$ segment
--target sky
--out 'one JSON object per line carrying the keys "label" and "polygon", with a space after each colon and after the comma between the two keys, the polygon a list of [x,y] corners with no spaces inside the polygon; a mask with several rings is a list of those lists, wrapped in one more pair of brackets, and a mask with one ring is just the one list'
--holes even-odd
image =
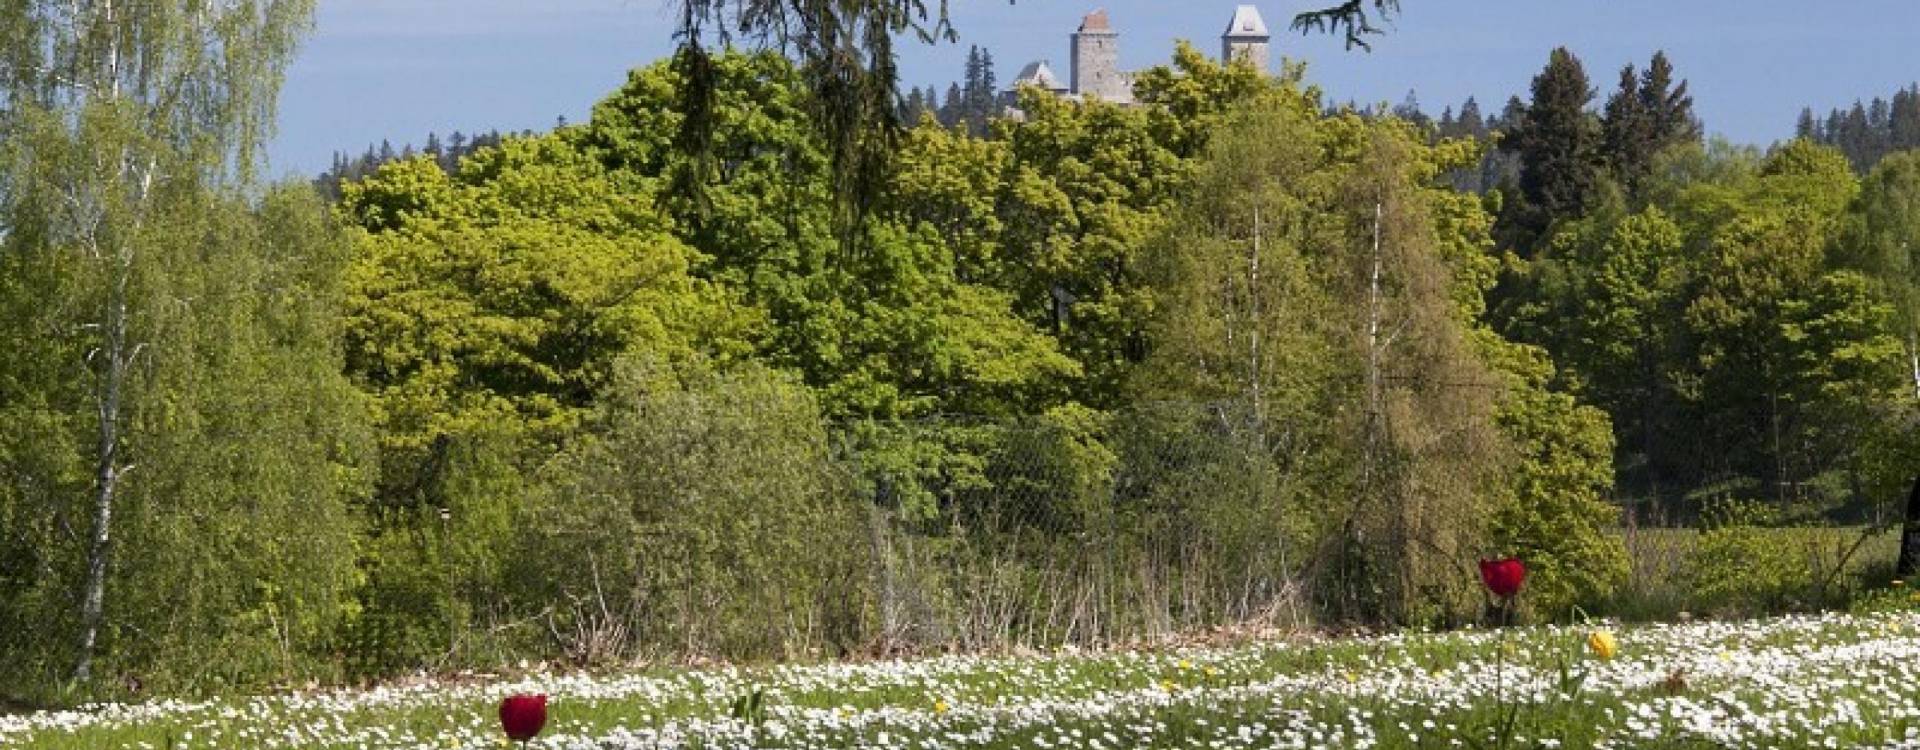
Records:
{"label": "sky", "polygon": [[[1370,52],[1344,49],[1339,37],[1288,32],[1287,21],[1312,1],[1257,2],[1274,34],[1274,57],[1307,62],[1307,78],[1335,101],[1400,103],[1411,90],[1431,115],[1474,94],[1489,113],[1526,88],[1555,46],[1567,46],[1584,62],[1601,98],[1615,86],[1621,66],[1644,63],[1657,50],[1668,51],[1710,133],[1761,146],[1790,135],[1801,106],[1820,112],[1890,93],[1920,79],[1920,1],[1893,0],[1402,0],[1403,10]],[[421,143],[428,132],[546,129],[560,117],[582,122],[593,104],[620,85],[629,69],[658,60],[672,51],[670,0],[320,0],[315,28],[289,71],[281,96],[279,131],[269,147],[270,170],[283,176],[309,175],[328,168],[333,151],[358,153],[374,142]],[[1167,61],[1176,39],[1188,39],[1214,55],[1236,0],[950,0],[959,43],[902,43],[898,50],[904,85],[945,85],[960,77],[968,44],[989,48],[1003,83],[1028,61],[1046,59],[1067,76],[1069,36],[1085,13],[1104,4],[1119,32],[1122,66],[1137,70]]]}

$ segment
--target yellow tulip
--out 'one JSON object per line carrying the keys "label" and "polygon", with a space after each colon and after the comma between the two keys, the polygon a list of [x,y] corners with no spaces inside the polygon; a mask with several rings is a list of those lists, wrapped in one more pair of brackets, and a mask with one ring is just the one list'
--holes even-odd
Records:
{"label": "yellow tulip", "polygon": [[1587,644],[1590,651],[1601,660],[1611,660],[1617,653],[1619,648],[1616,639],[1610,631],[1604,630],[1595,630],[1588,635]]}

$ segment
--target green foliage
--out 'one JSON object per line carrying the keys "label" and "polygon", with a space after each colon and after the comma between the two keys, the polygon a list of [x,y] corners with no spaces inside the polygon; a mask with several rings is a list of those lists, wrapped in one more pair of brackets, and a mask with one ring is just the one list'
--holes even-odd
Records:
{"label": "green foliage", "polygon": [[1818,573],[1805,557],[1805,551],[1783,543],[1765,527],[1777,522],[1778,512],[1763,505],[1728,500],[1707,511],[1705,518],[1709,525],[1690,558],[1693,590],[1702,606],[1713,613],[1743,614],[1807,607]]}
{"label": "green foliage", "polygon": [[1610,531],[1619,518],[1619,509],[1606,500],[1613,485],[1613,438],[1606,412],[1547,388],[1552,369],[1541,349],[1495,341],[1488,335],[1481,339],[1504,360],[1495,365],[1510,380],[1498,411],[1500,428],[1519,456],[1508,474],[1491,530],[1496,548],[1524,559],[1530,571],[1523,606],[1547,619],[1564,620],[1575,605],[1594,611],[1627,576],[1627,557],[1618,537]]}
{"label": "green foliage", "polygon": [[452,177],[425,158],[388,164],[367,181],[345,185],[340,211],[361,229],[348,278],[347,367],[357,385],[374,397],[382,444],[382,504],[416,506],[436,439],[502,430],[536,445],[555,446],[574,429],[619,356],[636,350],[672,360],[702,353],[726,356],[742,354],[760,326],[759,317],[739,305],[736,296],[690,274],[696,254],[671,236],[641,194],[624,192],[623,181],[556,136],[508,141],[501,148],[472,155]]}
{"label": "green foliage", "polygon": [[1506,343],[1475,324],[1493,277],[1488,218],[1476,201],[1427,186],[1449,167],[1477,156],[1455,145],[1419,149],[1398,123],[1363,125],[1355,118],[1323,119],[1310,99],[1284,87],[1216,132],[1189,201],[1174,221],[1156,273],[1164,308],[1153,332],[1157,347],[1134,386],[1146,397],[1247,403],[1256,449],[1276,457],[1274,504],[1295,516],[1296,531],[1280,538],[1345,549],[1323,572],[1339,612],[1399,620],[1458,619],[1471,616],[1471,578],[1456,573],[1492,549],[1522,554],[1537,571],[1532,601],[1549,613],[1605,595],[1624,570],[1620,546],[1602,531],[1613,515],[1600,494],[1611,486],[1606,416],[1546,387],[1551,368],[1539,351]]}
{"label": "green foliage", "polygon": [[[336,625],[348,614],[356,578],[353,518],[347,504],[366,490],[369,476],[364,402],[341,375],[338,349],[345,243],[316,197],[300,186],[270,189],[254,206],[234,199],[195,197],[149,219],[155,237],[144,241],[140,272],[126,299],[142,314],[130,335],[147,342],[138,376],[128,383],[128,413],[119,449],[138,467],[120,487],[115,510],[116,548],[100,668],[158,686],[208,688],[290,678],[316,670]],[[41,306],[5,318],[17,345],[65,365],[38,377],[30,367],[10,370],[7,403],[20,432],[0,452],[12,490],[0,493],[8,530],[0,554],[16,562],[4,580],[8,668],[29,680],[72,666],[76,613],[70,610],[86,557],[70,535],[75,518],[85,518],[89,488],[83,448],[97,437],[83,393],[54,384],[84,358],[58,337],[22,335],[55,324],[98,287],[42,285],[63,261],[55,251],[19,248],[0,275],[36,290]]]}
{"label": "green foliage", "polygon": [[1716,486],[1758,487],[1782,512],[1858,514],[1898,496],[1890,458],[1910,450],[1911,387],[1901,388],[1904,345],[1900,260],[1872,247],[1868,202],[1838,151],[1797,140],[1764,155],[1716,145],[1702,151],[1679,147],[1664,152],[1643,191],[1649,206],[1631,211],[1606,206],[1560,221],[1536,257],[1516,264],[1497,312],[1502,330],[1520,340],[1544,346],[1564,368],[1558,380],[1607,411],[1616,425],[1616,474],[1637,507],[1657,518],[1687,517]]}
{"label": "green foliage", "polygon": [[1599,123],[1586,109],[1594,94],[1580,60],[1565,48],[1555,48],[1545,69],[1532,80],[1532,99],[1521,122],[1501,146],[1517,152],[1522,160],[1517,199],[1508,205],[1509,216],[1503,218],[1518,234],[1510,244],[1526,256],[1534,252],[1531,244],[1541,237],[1553,220],[1581,216],[1590,205],[1601,177],[1599,172],[1601,137]]}
{"label": "green foliage", "polygon": [[[342,188],[332,217],[304,190],[240,191],[264,82],[217,103],[212,140],[181,135],[182,115],[117,98],[48,99],[28,86],[0,112],[0,420],[0,668],[42,684],[95,651],[111,676],[198,688],[511,662],[533,654],[599,665],[649,658],[758,658],[1128,640],[1229,623],[1464,623],[1484,614],[1473,559],[1514,553],[1533,570],[1523,605],[1539,619],[1619,600],[1630,574],[1609,496],[1618,482],[1638,509],[1679,510],[1705,496],[1764,497],[1769,520],[1727,515],[1699,541],[1688,597],[1734,612],[1833,601],[1854,579],[1782,550],[1762,521],[1865,510],[1910,464],[1913,354],[1912,161],[1892,157],[1861,186],[1836,151],[1799,141],[1765,154],[1696,144],[1686,97],[1661,56],[1642,78],[1629,71],[1601,129],[1579,61],[1561,49],[1507,119],[1523,167],[1514,200],[1457,193],[1446,184],[1485,156],[1475,140],[1439,140],[1407,120],[1329,113],[1296,65],[1274,79],[1180,46],[1170,65],[1139,74],[1134,107],[1023,93],[1021,119],[876,131],[847,142],[865,81],[821,76],[851,61],[698,51],[636,70],[581,125],[472,150],[453,169],[431,157],[397,160]],[[914,22],[870,7],[761,6],[896,32]],[[265,76],[284,52],[281,20],[233,73]],[[846,27],[819,27],[799,42],[847,50]],[[205,42],[187,22],[155,9],[154,29]],[[719,7],[695,2],[688,24]]]}
{"label": "green foliage", "polygon": [[1661,152],[1699,139],[1699,126],[1694,119],[1686,82],[1672,83],[1673,67],[1663,51],[1654,55],[1645,72],[1637,75],[1631,65],[1622,70],[1619,87],[1606,103],[1602,120],[1602,138],[1606,160],[1616,180],[1622,185],[1629,197],[1639,198]]}
{"label": "green foliage", "polygon": [[1896,580],[1886,586],[1872,589],[1855,598],[1849,605],[1849,611],[1858,614],[1909,614],[1920,610],[1920,596],[1917,596],[1915,590],[1904,581]]}
{"label": "green foliage", "polygon": [[664,647],[688,654],[799,656],[818,648],[848,648],[861,630],[867,546],[864,512],[828,470],[826,436],[814,397],[789,379],[756,367],[723,374],[694,361],[676,370],[649,361],[628,359],[617,366],[586,433],[541,471],[541,488],[515,517],[520,533],[510,577],[526,608],[555,607],[548,622],[571,657],[584,661],[628,657]]}
{"label": "green foliage", "polygon": [[[908,136],[912,145],[889,180],[887,199],[863,226],[863,253],[842,255],[832,230],[833,193],[825,157],[794,70],[778,56],[733,54],[714,58],[721,129],[712,144],[727,166],[696,194],[675,191],[658,197],[680,239],[705,253],[694,274],[740,294],[771,324],[754,354],[775,366],[793,369],[823,395],[823,406],[834,415],[898,416],[956,407],[983,414],[1031,413],[1078,373],[1052,340],[1013,316],[1006,292],[985,283],[1008,258],[993,247],[1000,222],[975,190],[993,191],[1004,152],[996,146],[932,128]],[[629,180],[655,184],[691,169],[668,136],[681,116],[674,104],[685,79],[671,67],[658,65],[634,71],[626,86],[595,107],[595,118],[580,131],[580,147]]]}

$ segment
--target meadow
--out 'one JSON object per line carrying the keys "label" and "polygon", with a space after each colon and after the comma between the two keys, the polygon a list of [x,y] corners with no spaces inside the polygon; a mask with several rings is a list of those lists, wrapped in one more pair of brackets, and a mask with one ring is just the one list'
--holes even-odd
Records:
{"label": "meadow", "polygon": [[34,748],[477,748],[503,745],[494,711],[502,696],[526,691],[551,695],[551,721],[533,747],[1011,748],[1558,747],[1920,747],[1920,614],[1902,605],[1889,612],[1792,616],[1750,621],[1640,625],[1615,628],[1619,650],[1606,660],[1587,645],[1596,624],[1327,638],[1277,637],[1104,652],[996,655],[756,668],[720,667],[591,674],[549,671],[537,666],[515,676],[470,675],[357,690],[286,693],[229,699],[102,705],[0,718],[0,745]]}

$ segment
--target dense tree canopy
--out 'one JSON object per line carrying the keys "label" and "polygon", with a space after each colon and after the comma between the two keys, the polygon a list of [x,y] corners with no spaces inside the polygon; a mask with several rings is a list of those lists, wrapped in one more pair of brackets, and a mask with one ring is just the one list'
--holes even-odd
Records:
{"label": "dense tree canopy", "polygon": [[[1628,570],[1621,526],[1701,518],[1862,523],[1898,495],[1920,450],[1920,162],[1911,151],[1862,159],[1812,133],[1765,150],[1702,141],[1687,86],[1663,53],[1626,70],[1602,105],[1572,51],[1554,50],[1528,96],[1488,114],[1474,98],[1431,119],[1411,92],[1399,107],[1330,106],[1292,63],[1274,76],[1179,45],[1166,65],[1139,72],[1131,106],[1021,90],[1015,117],[999,114],[990,54],[976,49],[944,120],[925,93],[896,102],[890,50],[896,35],[945,32],[945,6],[926,1],[686,0],[679,55],[634,70],[581,124],[369,151],[314,185],[262,186],[250,175],[279,72],[310,9],[304,2],[147,7],[109,19],[106,5],[29,3],[0,14],[7,88],[0,111],[0,516],[0,697],[31,697],[75,674],[76,693],[356,679],[542,657],[589,665],[645,659],[759,658],[1125,642],[1223,624],[1461,625],[1485,618],[1472,561],[1518,554],[1533,571],[1519,616],[1554,621],[1615,606]],[[1393,0],[1355,0],[1297,21],[1364,44]],[[1910,98],[1860,116],[1893,139]],[[783,49],[747,51],[716,43],[759,36]]]}

